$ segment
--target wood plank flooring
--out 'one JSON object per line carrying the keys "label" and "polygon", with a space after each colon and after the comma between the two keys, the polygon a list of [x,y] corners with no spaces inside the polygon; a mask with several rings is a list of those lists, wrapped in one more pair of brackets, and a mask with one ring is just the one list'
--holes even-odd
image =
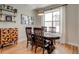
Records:
{"label": "wood plank flooring", "polygon": [[[22,42],[20,43],[16,44],[18,45],[14,45],[8,46],[3,48],[2,53],[1,52],[1,48],[0,50],[0,54],[35,54],[34,49],[34,47],[32,51],[31,49],[31,46],[29,45],[28,49],[26,46],[26,42]],[[56,49],[51,53],[54,54],[70,54],[78,52],[74,49],[73,51],[73,48],[69,46],[60,44],[59,43],[55,45]],[[39,48],[38,47],[36,55],[37,54],[42,54],[42,50],[43,49]],[[45,54],[47,54],[47,51],[45,51]]]}

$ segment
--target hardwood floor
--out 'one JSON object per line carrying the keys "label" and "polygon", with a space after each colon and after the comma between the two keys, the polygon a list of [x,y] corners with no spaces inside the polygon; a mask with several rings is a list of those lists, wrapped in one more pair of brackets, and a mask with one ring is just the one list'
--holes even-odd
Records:
{"label": "hardwood floor", "polygon": [[[2,53],[3,54],[35,54],[34,51],[34,47],[32,51],[31,49],[31,46],[29,45],[28,49],[26,46],[26,42],[22,42],[20,43],[16,44],[18,45],[13,45],[6,47],[3,48]],[[51,53],[54,54],[69,54],[76,53],[77,52],[75,48],[73,51],[73,48],[67,45],[59,44],[57,44],[55,45],[56,49]],[[43,49],[39,48],[38,47],[36,55],[37,54],[42,54],[42,50]],[[45,51],[45,54],[47,54],[47,51]],[[0,50],[0,55],[1,53],[1,48]]]}

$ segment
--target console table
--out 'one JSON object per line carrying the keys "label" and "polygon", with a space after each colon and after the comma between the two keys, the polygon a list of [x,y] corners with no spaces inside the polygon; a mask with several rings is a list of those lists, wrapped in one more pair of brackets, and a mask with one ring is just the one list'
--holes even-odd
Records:
{"label": "console table", "polygon": [[16,28],[0,28],[0,47],[2,47],[13,44],[16,44],[18,39],[18,29]]}

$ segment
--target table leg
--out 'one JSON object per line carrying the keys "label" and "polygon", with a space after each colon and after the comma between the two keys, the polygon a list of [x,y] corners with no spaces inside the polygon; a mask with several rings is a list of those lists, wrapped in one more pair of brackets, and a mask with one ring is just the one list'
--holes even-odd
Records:
{"label": "table leg", "polygon": [[52,53],[55,48],[53,41],[51,41],[51,45],[50,43],[48,51],[49,54]]}

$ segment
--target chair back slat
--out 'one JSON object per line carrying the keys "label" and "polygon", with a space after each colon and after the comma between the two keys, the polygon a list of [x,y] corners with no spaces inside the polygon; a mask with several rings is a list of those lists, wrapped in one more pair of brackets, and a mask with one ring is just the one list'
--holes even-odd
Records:
{"label": "chair back slat", "polygon": [[26,29],[27,40],[29,40],[29,42],[32,38],[32,28],[30,27],[26,27],[25,31]]}
{"label": "chair back slat", "polygon": [[49,27],[49,32],[56,33],[56,27]]}
{"label": "chair back slat", "polygon": [[38,46],[42,47],[44,45],[44,41],[42,37],[43,33],[43,32],[42,28],[34,28],[35,41],[35,44]]}
{"label": "chair back slat", "polygon": [[47,32],[47,27],[43,27],[45,26],[42,27],[44,32]]}

